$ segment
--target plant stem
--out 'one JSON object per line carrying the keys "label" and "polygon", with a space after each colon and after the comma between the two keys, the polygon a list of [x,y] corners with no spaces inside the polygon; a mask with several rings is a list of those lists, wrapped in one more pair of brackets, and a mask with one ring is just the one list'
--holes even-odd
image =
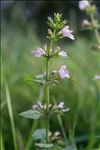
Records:
{"label": "plant stem", "polygon": [[[46,107],[47,114],[46,121],[46,142],[48,145],[49,141],[49,135],[48,137],[49,133],[49,85],[46,85],[45,91],[45,95]],[[46,81],[48,81],[49,77],[49,56],[51,49],[52,51],[53,40],[51,40],[49,49],[48,50],[48,57],[46,61]]]}
{"label": "plant stem", "polygon": [[[50,86],[46,85],[46,92],[45,90],[46,93],[45,94],[46,98],[45,96],[46,104],[46,109],[47,113],[46,122],[46,142],[48,145],[49,139],[48,139],[49,125],[49,118],[48,114],[49,110],[48,108],[49,104],[49,87]],[[49,59],[47,57],[46,66],[46,82],[48,80],[49,76]]]}
{"label": "plant stem", "polygon": [[[98,44],[100,44],[100,36],[97,28],[95,28],[94,29],[94,33],[96,37]],[[95,19],[92,13],[91,16],[90,15],[92,23],[94,27],[95,27],[96,21],[95,23]]]}

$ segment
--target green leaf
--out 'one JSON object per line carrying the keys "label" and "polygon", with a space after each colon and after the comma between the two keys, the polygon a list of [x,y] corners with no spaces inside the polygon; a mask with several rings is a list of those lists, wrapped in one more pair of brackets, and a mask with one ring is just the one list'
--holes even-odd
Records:
{"label": "green leaf", "polygon": [[43,79],[45,76],[45,74],[40,74],[35,77],[38,79]]}
{"label": "green leaf", "polygon": [[66,146],[63,150],[77,150],[76,146],[74,145],[70,145]]}
{"label": "green leaf", "polygon": [[7,102],[5,101],[7,100],[5,100],[1,102],[1,111],[3,109]]}
{"label": "green leaf", "polygon": [[46,129],[42,128],[44,129],[36,129],[32,136],[35,140],[41,139],[44,140],[46,139]]}
{"label": "green leaf", "polygon": [[[32,77],[28,75],[25,75],[23,78],[24,81],[28,81],[35,82],[42,84],[43,84],[44,81],[41,80],[40,75],[36,76],[36,79],[35,79]],[[42,74],[41,77],[43,76]]]}
{"label": "green leaf", "polygon": [[20,115],[26,118],[33,119],[39,119],[41,115],[41,113],[39,111],[29,110],[21,113],[20,114]]}
{"label": "green leaf", "polygon": [[49,144],[41,143],[36,143],[35,145],[40,148],[52,148],[53,146],[53,144]]}

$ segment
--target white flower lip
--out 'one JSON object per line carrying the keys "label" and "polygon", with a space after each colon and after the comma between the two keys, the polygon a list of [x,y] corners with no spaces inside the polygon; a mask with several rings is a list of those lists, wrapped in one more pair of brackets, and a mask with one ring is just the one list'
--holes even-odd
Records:
{"label": "white flower lip", "polygon": [[59,33],[62,34],[63,37],[67,37],[71,39],[72,40],[76,39],[75,38],[73,34],[72,33],[73,31],[69,29],[69,26],[66,26],[62,29],[61,30]]}
{"label": "white flower lip", "polygon": [[65,102],[60,102],[58,106],[58,109],[62,110],[62,112],[66,112],[70,110],[69,108],[65,108],[64,103]]}
{"label": "white flower lip", "polygon": [[79,1],[79,8],[80,10],[84,10],[89,6],[89,2],[86,0],[83,0]]}
{"label": "white flower lip", "polygon": [[64,108],[64,102],[60,102],[60,104],[58,106],[59,110],[60,109]]}

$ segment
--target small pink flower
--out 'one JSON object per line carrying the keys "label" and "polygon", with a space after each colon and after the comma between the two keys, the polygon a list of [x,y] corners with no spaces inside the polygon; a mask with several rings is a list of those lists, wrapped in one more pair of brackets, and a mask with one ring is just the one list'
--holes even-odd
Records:
{"label": "small pink flower", "polygon": [[90,24],[90,22],[86,19],[85,18],[82,22],[82,27],[88,27]]}
{"label": "small pink flower", "polygon": [[67,37],[73,40],[75,39],[73,34],[72,33],[73,31],[69,29],[69,26],[66,26],[62,29],[61,30],[59,33],[63,35],[63,37]]}
{"label": "small pink flower", "polygon": [[100,75],[95,75],[94,79],[96,80],[100,80]]}
{"label": "small pink flower", "polygon": [[64,51],[60,51],[58,54],[58,55],[63,57],[67,57],[67,53]]}
{"label": "small pink flower", "polygon": [[83,0],[79,1],[79,8],[80,10],[84,10],[89,6],[89,2],[86,0]]}
{"label": "small pink flower", "polygon": [[66,65],[65,65],[61,66],[61,67],[58,72],[60,76],[62,79],[65,78],[70,78],[68,70],[66,70]]}
{"label": "small pink flower", "polygon": [[41,48],[37,48],[36,50],[32,52],[33,55],[37,57],[42,57],[40,56],[45,55],[45,53],[43,49]]}

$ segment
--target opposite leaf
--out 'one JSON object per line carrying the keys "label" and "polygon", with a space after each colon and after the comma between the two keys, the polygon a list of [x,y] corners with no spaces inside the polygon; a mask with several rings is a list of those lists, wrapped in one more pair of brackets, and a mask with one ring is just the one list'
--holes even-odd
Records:
{"label": "opposite leaf", "polygon": [[30,110],[20,113],[20,115],[26,118],[33,119],[39,119],[41,115],[41,113],[40,112],[35,110],[36,111],[32,110]]}
{"label": "opposite leaf", "polygon": [[32,136],[34,139],[34,140],[38,140],[39,139],[44,141],[46,138],[46,129],[42,128],[44,129],[36,129]]}

